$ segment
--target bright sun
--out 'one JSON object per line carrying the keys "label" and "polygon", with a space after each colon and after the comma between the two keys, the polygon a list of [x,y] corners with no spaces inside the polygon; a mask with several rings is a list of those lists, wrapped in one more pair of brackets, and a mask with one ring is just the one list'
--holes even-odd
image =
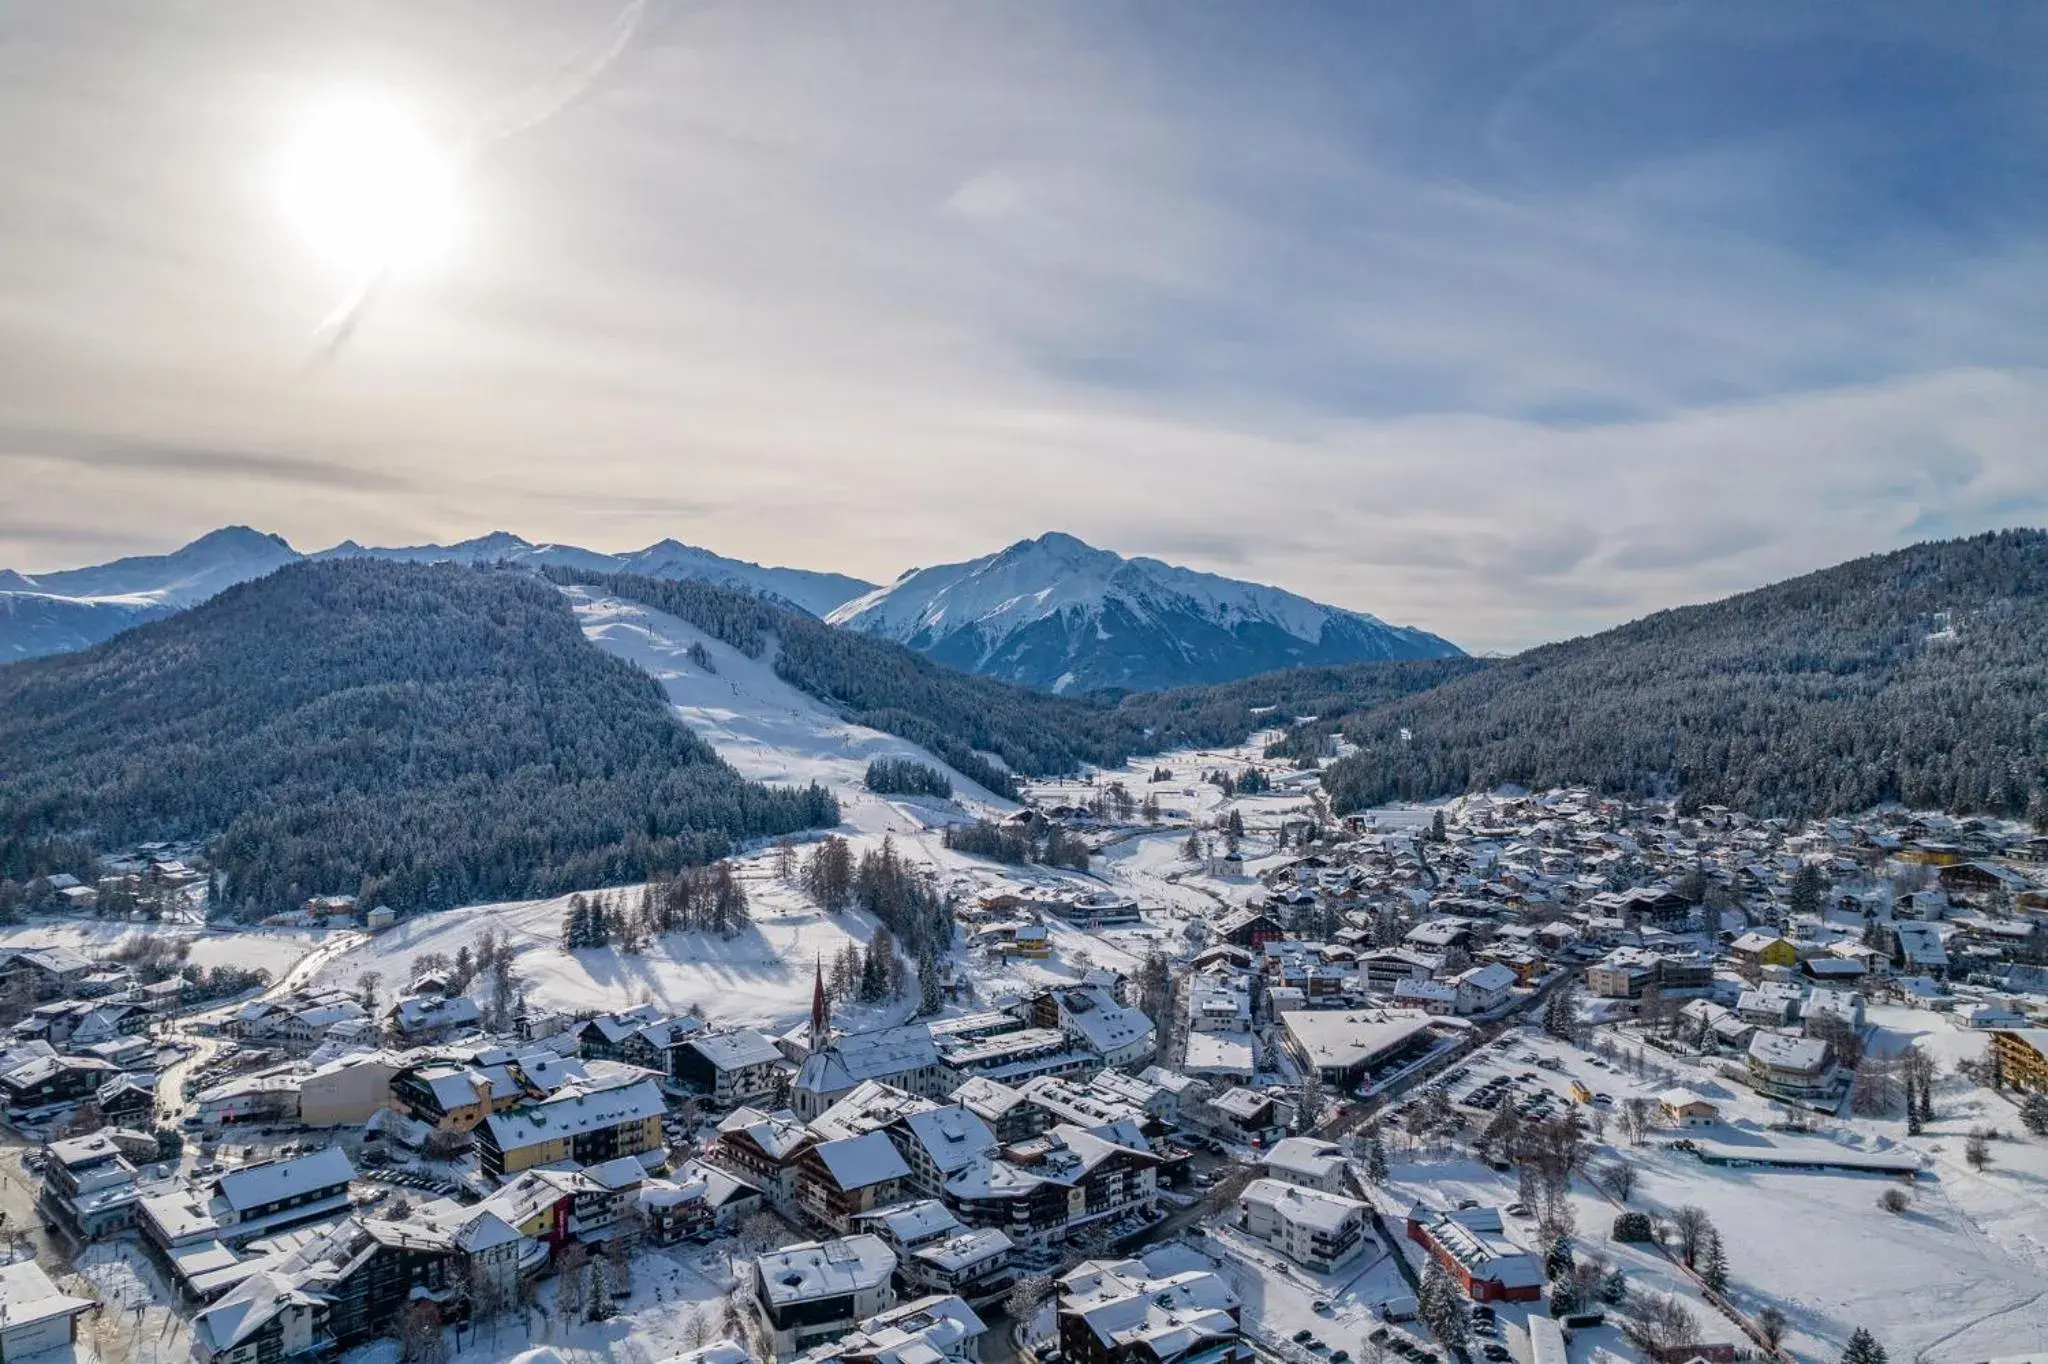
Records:
{"label": "bright sun", "polygon": [[375,91],[339,92],[314,108],[282,151],[277,182],[284,212],[312,249],[334,266],[364,274],[421,266],[443,256],[453,242],[455,226],[455,159],[403,103]]}

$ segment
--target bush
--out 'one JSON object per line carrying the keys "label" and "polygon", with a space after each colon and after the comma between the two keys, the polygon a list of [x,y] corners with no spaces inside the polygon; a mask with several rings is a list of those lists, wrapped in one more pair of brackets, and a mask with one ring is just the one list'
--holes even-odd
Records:
{"label": "bush", "polygon": [[1895,1215],[1904,1213],[1910,1205],[1910,1199],[1904,1191],[1898,1188],[1891,1188],[1884,1191],[1877,1200],[1877,1204],[1882,1210]]}
{"label": "bush", "polygon": [[1613,1225],[1612,1237],[1615,1241],[1648,1243],[1654,1240],[1654,1230],[1649,1216],[1641,1212],[1626,1212],[1617,1217]]}

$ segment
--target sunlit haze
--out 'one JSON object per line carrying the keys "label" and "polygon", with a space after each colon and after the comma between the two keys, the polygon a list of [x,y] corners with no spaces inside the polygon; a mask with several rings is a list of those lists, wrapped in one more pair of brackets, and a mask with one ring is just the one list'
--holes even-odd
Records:
{"label": "sunlit haze", "polygon": [[439,258],[450,246],[455,230],[455,184],[452,158],[400,99],[376,90],[344,89],[329,93],[307,110],[304,121],[279,151],[276,175],[280,209],[308,246],[331,265],[364,272],[423,266]]}
{"label": "sunlit haze", "polygon": [[[0,26],[0,566],[31,572],[172,547],[223,523],[258,525],[298,544],[447,542],[493,530],[617,551],[671,537],[733,556],[891,581],[908,567],[963,560],[1049,529],[1418,625],[1476,649],[1514,649],[1928,538],[2048,520],[2048,216],[2045,6],[1528,3],[1221,5],[846,3],[280,2],[255,6],[29,5]],[[370,277],[379,291],[327,364],[307,364],[320,323]]]}

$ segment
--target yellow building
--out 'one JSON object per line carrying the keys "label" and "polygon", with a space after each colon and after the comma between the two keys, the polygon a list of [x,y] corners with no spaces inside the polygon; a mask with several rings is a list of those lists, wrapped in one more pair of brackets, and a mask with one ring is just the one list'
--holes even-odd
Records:
{"label": "yellow building", "polygon": [[1729,947],[1729,955],[1738,961],[1764,966],[1795,967],[1798,963],[1797,948],[1785,938],[1753,931],[1739,936]]}
{"label": "yellow building", "polygon": [[2048,1092],[2048,1028],[1997,1030],[1992,1034],[1992,1044],[2001,1065],[2005,1082],[2014,1088]]}
{"label": "yellow building", "polygon": [[604,1088],[572,1083],[546,1101],[525,1105],[484,1119],[476,1130],[479,1165],[488,1176],[497,1177],[564,1160],[588,1166],[625,1155],[635,1156],[662,1149],[661,1121],[667,1104],[652,1079],[640,1079]]}

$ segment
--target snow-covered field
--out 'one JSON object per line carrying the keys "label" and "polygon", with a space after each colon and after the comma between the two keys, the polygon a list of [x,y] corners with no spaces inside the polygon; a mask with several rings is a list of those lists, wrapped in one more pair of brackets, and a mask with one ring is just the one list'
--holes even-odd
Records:
{"label": "snow-covered field", "polygon": [[[1901,1184],[1887,1175],[1708,1165],[1665,1144],[1679,1134],[1659,1131],[1644,1146],[1629,1145],[1614,1125],[1592,1166],[1626,1158],[1639,1172],[1629,1207],[1665,1215],[1689,1203],[1705,1210],[1721,1233],[1731,1266],[1731,1297],[1751,1313],[1773,1304],[1792,1322],[1787,1345],[1800,1358],[1835,1359],[1856,1327],[1870,1329],[1897,1360],[1926,1364],[1957,1364],[2048,1349],[2048,1143],[2025,1136],[2011,1101],[1952,1077],[1937,1087],[1937,1119],[1922,1136],[1907,1136],[1903,1119],[1819,1119],[1816,1132],[1798,1137],[1769,1130],[1782,1115],[1748,1089],[1701,1067],[1651,1052],[1651,1063],[1670,1072],[1638,1079],[1592,1065],[1591,1054],[1547,1038],[1517,1034],[1517,1046],[1486,1053],[1452,1089],[1456,1096],[1498,1069],[1522,1074],[1528,1053],[1559,1059],[1564,1071],[1535,1070],[1541,1085],[1560,1091],[1575,1077],[1623,1102],[1679,1082],[1721,1107],[1723,1123],[1687,1135],[1740,1145],[1837,1145],[1854,1150],[1911,1150],[1927,1156],[1930,1166],[1910,1188],[1911,1208],[1901,1215],[1879,1209],[1878,1195]],[[1732,1341],[1739,1335],[1653,1253],[1607,1241],[1618,1206],[1581,1180],[1573,1190],[1580,1245],[1597,1247],[1628,1267],[1631,1280],[1689,1296],[1702,1323]],[[1981,1053],[1986,1038],[1951,1026],[1947,1016],[1895,1005],[1871,1008],[1875,1047],[1889,1052],[1918,1037],[1945,1065]],[[1505,1203],[1515,1196],[1511,1180],[1471,1163],[1426,1163],[1395,1168],[1401,1191]],[[1978,1124],[1997,1127],[2011,1139],[1994,1143],[1992,1165],[1974,1173],[1962,1159],[1963,1137]]]}
{"label": "snow-covered field", "polygon": [[183,923],[154,925],[63,918],[0,926],[0,949],[51,946],[63,946],[94,957],[113,952],[122,942],[148,935],[176,939],[191,943],[189,963],[210,968],[222,965],[268,970],[275,980],[330,935],[330,930],[281,928],[242,928],[209,932]]}
{"label": "snow-covered field", "polygon": [[752,929],[729,940],[705,933],[671,934],[642,955],[604,949],[565,950],[560,944],[568,897],[478,905],[411,918],[333,960],[320,972],[323,982],[347,986],[368,970],[379,973],[388,991],[408,981],[419,957],[432,951],[452,958],[461,946],[472,945],[488,929],[510,938],[517,950],[517,971],[532,1006],[566,1010],[608,1010],[648,1001],[679,1013],[697,1004],[713,1022],[761,1026],[792,1025],[808,1013],[815,960],[829,964],[848,941],[866,943],[874,923],[860,912],[826,913],[768,876],[763,858],[755,858],[744,877],[753,911]]}

